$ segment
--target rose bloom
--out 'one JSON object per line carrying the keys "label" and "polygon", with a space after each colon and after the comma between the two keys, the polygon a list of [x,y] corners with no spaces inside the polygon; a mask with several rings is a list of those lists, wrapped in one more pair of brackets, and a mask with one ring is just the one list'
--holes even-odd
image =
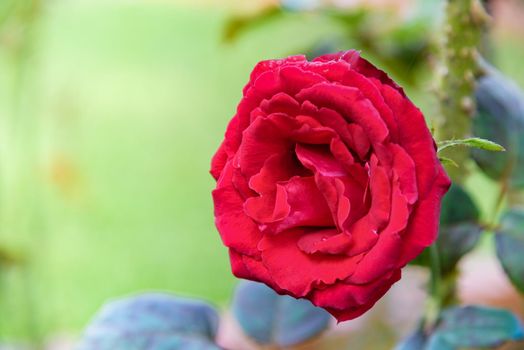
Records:
{"label": "rose bloom", "polygon": [[373,306],[401,276],[401,268],[436,240],[441,200],[451,183],[437,158],[435,144],[421,113],[406,96],[401,88],[383,72],[361,57],[356,50],[320,56],[309,63],[304,56],[295,56],[279,60],[262,61],[254,68],[235,115],[228,125],[224,140],[212,161],[211,173],[218,183],[213,193],[216,224],[224,244],[228,247],[233,272],[237,277],[264,282],[279,293],[308,299],[314,304],[324,308],[341,321],[357,318]]}

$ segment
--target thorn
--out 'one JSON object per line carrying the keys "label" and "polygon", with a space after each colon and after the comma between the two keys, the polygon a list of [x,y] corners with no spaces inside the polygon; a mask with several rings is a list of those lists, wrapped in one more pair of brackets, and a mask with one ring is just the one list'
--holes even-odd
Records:
{"label": "thorn", "polygon": [[460,102],[460,105],[463,111],[466,112],[471,115],[472,114],[473,114],[475,107],[473,99],[470,97],[463,97]]}
{"label": "thorn", "polygon": [[490,15],[489,15],[480,1],[481,0],[473,0],[471,6],[471,17],[474,23],[478,25],[488,25],[490,24],[492,20]]}
{"label": "thorn", "polygon": [[475,49],[473,48],[467,47],[463,47],[460,52],[460,56],[465,59],[468,58],[472,58],[474,57],[474,53]]}
{"label": "thorn", "polygon": [[465,71],[464,78],[467,83],[474,84],[475,82],[475,76],[471,70]]}

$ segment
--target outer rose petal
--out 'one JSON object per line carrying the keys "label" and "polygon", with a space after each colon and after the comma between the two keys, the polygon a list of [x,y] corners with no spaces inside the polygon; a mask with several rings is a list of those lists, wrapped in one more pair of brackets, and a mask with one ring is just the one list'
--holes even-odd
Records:
{"label": "outer rose petal", "polygon": [[436,240],[438,232],[441,201],[451,184],[450,179],[441,167],[438,174],[434,181],[434,185],[426,198],[418,202],[411,215],[411,220],[404,234],[403,239],[404,244],[400,256],[401,257],[398,266],[402,267],[419,255],[422,251]]}
{"label": "outer rose petal", "polygon": [[371,308],[391,287],[395,283],[401,278],[401,271],[398,269],[385,276],[384,277],[369,284],[360,285],[352,284],[347,284],[343,282],[338,282],[326,288],[316,290],[312,292],[311,299],[314,305],[325,308],[329,312],[340,322],[353,319],[360,316]]}
{"label": "outer rose petal", "polygon": [[353,69],[360,73],[369,78],[375,78],[379,80],[384,84],[391,86],[404,96],[405,96],[403,89],[390,78],[386,73],[379,69],[378,69],[368,61],[360,56],[360,52],[355,50],[351,50],[347,51],[343,51],[336,53],[323,55],[318,57],[314,59],[315,62],[318,61],[326,62],[334,60],[342,60],[350,64]]}
{"label": "outer rose petal", "polygon": [[248,279],[252,278],[252,274],[250,270],[249,271],[243,261],[243,256],[232,249],[229,249],[229,255],[232,271],[235,276],[239,278]]}
{"label": "outer rose petal", "polygon": [[220,176],[220,175],[226,164],[227,160],[227,154],[225,150],[225,142],[223,142],[215,154],[212,159],[211,168],[210,172],[214,179],[217,180]]}
{"label": "outer rose petal", "polygon": [[283,294],[294,295],[286,290],[282,288],[274,282],[271,275],[267,269],[260,260],[255,259],[248,256],[243,256],[242,259],[245,266],[249,272],[249,276],[248,279],[264,283],[268,285],[278,293]]}
{"label": "outer rose petal", "polygon": [[414,106],[407,98],[402,97],[399,92],[388,86],[384,85],[382,88],[382,92],[386,101],[393,111],[399,125],[399,136],[401,145],[414,161],[416,168],[417,185],[420,198],[424,198],[434,184],[434,180],[442,168],[437,158],[435,150],[435,144],[427,127],[423,116],[419,109]]}
{"label": "outer rose petal", "polygon": [[351,275],[362,257],[362,255],[351,257],[337,255],[331,256],[318,256],[314,254],[307,254],[300,250],[297,244],[298,240],[307,233],[299,229],[284,232],[278,235],[265,235],[260,242],[258,247],[262,252],[262,261],[264,265],[268,270],[272,279],[279,287],[288,291],[296,297],[303,297],[307,295],[316,284],[333,284],[337,280],[344,279]]}
{"label": "outer rose petal", "polygon": [[221,180],[222,186],[214,190],[212,194],[215,206],[215,223],[221,235],[224,245],[240,253],[255,256],[261,255],[256,247],[262,236],[256,224],[250,218],[246,216],[243,210],[243,200],[231,184],[230,175],[232,173],[230,165],[227,165],[222,175]]}

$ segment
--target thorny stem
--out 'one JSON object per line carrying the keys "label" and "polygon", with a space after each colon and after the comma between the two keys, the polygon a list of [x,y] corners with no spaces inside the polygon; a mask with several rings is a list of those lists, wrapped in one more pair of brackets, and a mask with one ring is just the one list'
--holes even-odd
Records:
{"label": "thorny stem", "polygon": [[[483,34],[489,17],[486,13],[480,0],[447,0],[446,17],[444,28],[444,38],[441,48],[441,68],[438,94],[440,105],[441,118],[438,128],[437,133],[440,140],[464,139],[471,136],[471,119],[475,109],[475,81],[482,72],[478,66],[478,50],[481,45]],[[444,275],[442,274],[437,245],[433,244],[430,248],[431,262],[431,276],[429,290],[429,299],[424,320],[424,329],[429,330],[435,326],[442,308],[454,304],[456,300],[456,280],[457,272],[453,271]],[[469,158],[469,149],[464,147],[444,151],[443,156],[453,159],[461,168],[448,167],[448,172],[454,183],[463,183],[468,175],[465,166]]]}
{"label": "thorny stem", "polygon": [[[439,94],[441,118],[438,132],[439,140],[460,139],[470,137],[471,125],[471,118],[475,108],[474,92],[476,79],[481,73],[478,64],[478,49],[481,45],[483,32],[489,17],[484,10],[480,0],[448,0],[446,11],[446,21],[444,27],[444,39],[441,51],[441,61]],[[457,148],[450,151],[443,152],[443,156],[451,158],[462,167],[458,169],[451,167],[447,169],[454,182],[463,183],[468,173],[463,169],[469,157],[469,150],[465,148]]]}

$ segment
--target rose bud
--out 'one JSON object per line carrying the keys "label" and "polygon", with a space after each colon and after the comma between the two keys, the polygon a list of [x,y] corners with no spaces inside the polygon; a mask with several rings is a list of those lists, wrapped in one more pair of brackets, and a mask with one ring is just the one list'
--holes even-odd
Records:
{"label": "rose bud", "polygon": [[477,111],[473,120],[473,132],[475,136],[491,140],[503,146],[507,152],[489,152],[473,149],[471,155],[483,172],[491,178],[497,180],[508,177],[510,185],[514,188],[522,188],[524,184],[524,95],[518,86],[488,66],[488,73],[478,81],[476,92]]}
{"label": "rose bud", "polygon": [[406,96],[401,88],[384,73],[365,60],[355,50],[317,57],[311,62],[302,56],[260,62],[253,70],[235,115],[228,125],[224,141],[212,159],[211,173],[218,183],[213,193],[216,225],[224,244],[228,247],[233,272],[237,277],[263,282],[279,293],[307,299],[328,311],[340,321],[356,318],[372,307],[401,276],[401,268],[436,240],[441,200],[450,185],[450,181],[438,160],[434,141],[421,113]]}

